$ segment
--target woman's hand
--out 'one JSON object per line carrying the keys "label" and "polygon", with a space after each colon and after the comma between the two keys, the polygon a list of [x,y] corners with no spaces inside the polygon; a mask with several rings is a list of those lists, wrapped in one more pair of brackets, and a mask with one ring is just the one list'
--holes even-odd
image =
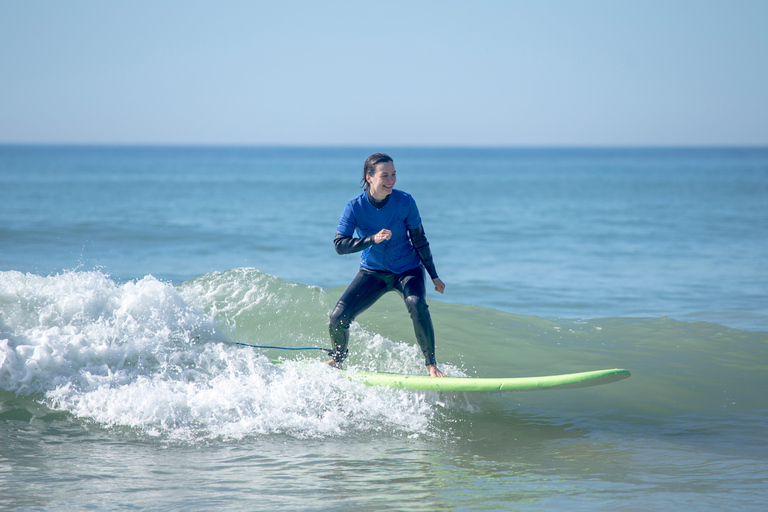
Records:
{"label": "woman's hand", "polygon": [[442,282],[440,278],[436,278],[432,280],[434,285],[435,285],[435,290],[440,293],[443,294],[446,287],[446,285]]}
{"label": "woman's hand", "polygon": [[383,229],[375,235],[374,236],[374,242],[377,244],[385,241],[390,239],[392,235],[391,231],[387,229]]}

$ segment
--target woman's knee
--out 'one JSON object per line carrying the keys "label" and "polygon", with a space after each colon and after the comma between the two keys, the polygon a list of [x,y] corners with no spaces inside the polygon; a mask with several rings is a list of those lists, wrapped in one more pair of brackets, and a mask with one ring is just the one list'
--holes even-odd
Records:
{"label": "woman's knee", "polygon": [[349,328],[351,321],[347,313],[347,309],[343,303],[338,303],[330,315],[330,322],[329,326],[331,330],[345,330]]}
{"label": "woman's knee", "polygon": [[428,306],[425,299],[421,297],[415,295],[411,295],[405,298],[405,303],[409,313],[412,317],[417,318],[421,318],[429,316]]}

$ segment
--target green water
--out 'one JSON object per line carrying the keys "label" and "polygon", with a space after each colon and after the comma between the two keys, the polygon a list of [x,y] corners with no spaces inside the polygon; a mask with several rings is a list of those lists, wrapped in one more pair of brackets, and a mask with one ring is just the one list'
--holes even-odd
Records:
{"label": "green water", "polygon": [[[630,369],[633,377],[610,385],[571,390],[510,393],[436,393],[370,388],[347,380],[324,364],[322,352],[295,353],[235,346],[228,341],[301,347],[327,345],[327,314],[342,291],[285,282],[251,269],[204,275],[175,289],[151,279],[118,287],[96,274],[28,282],[37,290],[36,309],[5,302],[5,331],[15,348],[0,365],[35,392],[0,391],[0,508],[11,510],[358,510],[362,508],[405,510],[761,510],[767,497],[764,484],[768,476],[765,390],[768,383],[768,335],[701,322],[682,322],[666,318],[613,318],[578,321],[521,316],[491,309],[429,301],[438,337],[438,361],[449,374],[486,377],[543,375],[617,367]],[[390,294],[361,316],[352,330],[349,365],[364,369],[418,373],[425,371],[405,309],[397,294]],[[50,286],[60,295],[66,285],[100,291],[102,298],[71,293],[65,303],[46,298]],[[28,353],[41,372],[11,358],[36,340],[46,349]],[[83,333],[110,341],[99,350],[83,342]],[[284,357],[278,368],[268,360]]]}

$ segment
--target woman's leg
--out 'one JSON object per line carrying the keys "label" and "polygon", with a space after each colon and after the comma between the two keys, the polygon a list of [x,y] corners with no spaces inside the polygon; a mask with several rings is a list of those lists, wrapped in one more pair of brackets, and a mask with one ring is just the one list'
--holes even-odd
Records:
{"label": "woman's leg", "polygon": [[427,366],[436,365],[435,354],[435,338],[433,325],[426,299],[426,291],[423,268],[419,267],[399,275],[395,283],[395,287],[402,295],[414,326],[415,335],[424,355]]}
{"label": "woman's leg", "polygon": [[349,336],[349,326],[356,317],[371,306],[391,288],[387,281],[375,273],[369,271],[361,270],[341,297],[330,316],[329,331],[334,350],[332,356],[334,361],[339,365],[346,357],[348,352],[347,347]]}

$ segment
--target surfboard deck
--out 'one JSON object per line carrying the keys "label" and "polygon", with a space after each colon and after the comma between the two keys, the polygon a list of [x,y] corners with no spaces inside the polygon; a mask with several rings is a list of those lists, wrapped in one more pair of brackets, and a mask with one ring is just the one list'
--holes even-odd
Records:
{"label": "surfboard deck", "polygon": [[552,389],[568,389],[595,386],[611,383],[631,377],[631,373],[625,369],[607,369],[559,375],[531,377],[487,378],[457,378],[453,377],[435,378],[427,376],[385,373],[350,372],[350,379],[360,381],[369,386],[381,386],[393,388],[413,390],[454,391],[483,391],[487,392],[510,391],[526,391]]}

